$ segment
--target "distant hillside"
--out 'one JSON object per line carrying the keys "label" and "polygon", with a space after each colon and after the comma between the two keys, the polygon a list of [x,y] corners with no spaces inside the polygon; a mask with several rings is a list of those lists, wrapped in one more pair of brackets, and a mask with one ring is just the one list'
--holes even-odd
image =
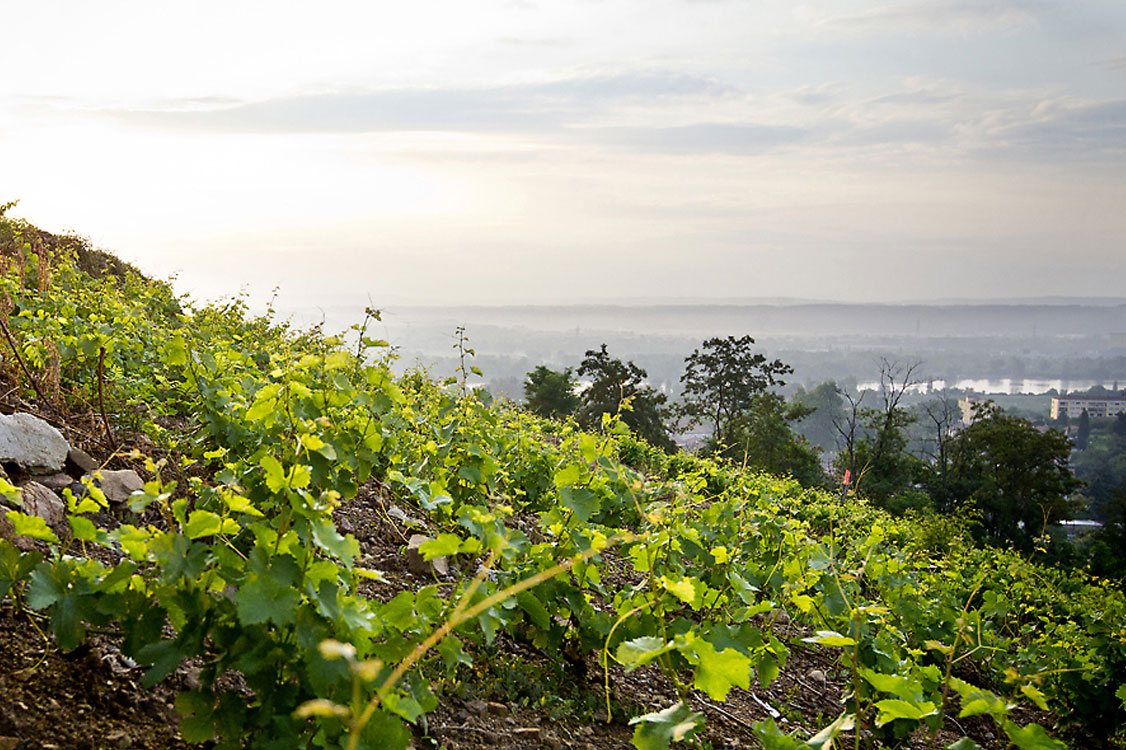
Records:
{"label": "distant hillside", "polygon": [[492,307],[393,307],[388,312],[405,320],[426,324],[451,319],[470,325],[493,325],[551,331],[582,329],[605,330],[626,330],[646,334],[711,336],[720,333],[753,332],[757,335],[798,336],[918,336],[922,337],[1100,335],[1126,334],[1126,304],[1106,305],[1050,304],[971,304],[891,305],[885,304],[804,303],[784,305],[657,305],[641,306],[591,305]]}

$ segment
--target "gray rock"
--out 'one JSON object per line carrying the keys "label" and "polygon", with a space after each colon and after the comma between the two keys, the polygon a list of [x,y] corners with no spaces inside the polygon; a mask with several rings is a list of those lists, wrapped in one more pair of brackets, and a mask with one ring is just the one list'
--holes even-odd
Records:
{"label": "gray rock", "polygon": [[67,441],[58,430],[40,418],[27,413],[17,413],[10,415],[0,415],[0,461],[11,462],[32,472],[53,473],[63,469],[69,448]]}
{"label": "gray rock", "polygon": [[448,574],[448,559],[443,556],[427,561],[418,549],[425,542],[430,541],[430,537],[416,533],[409,538],[406,552],[408,565],[411,572],[416,575],[425,576],[439,575],[444,576]]}
{"label": "gray rock", "polygon": [[143,482],[139,475],[133,470],[108,470],[102,469],[89,475],[104,494],[108,502],[117,505],[126,503],[129,499],[133,492],[143,489]]}
{"label": "gray rock", "polygon": [[74,484],[74,480],[69,474],[63,473],[57,473],[44,476],[37,476],[34,480],[38,483],[54,492],[58,493]]}
{"label": "gray rock", "polygon": [[22,505],[22,512],[26,514],[40,517],[52,528],[58,527],[65,523],[66,517],[66,506],[54,492],[45,486],[37,482],[29,482],[21,487]]}
{"label": "gray rock", "polygon": [[84,474],[92,472],[98,469],[100,464],[88,454],[80,449],[75,448],[71,448],[68,452],[66,459],[66,470],[75,477],[80,477]]}

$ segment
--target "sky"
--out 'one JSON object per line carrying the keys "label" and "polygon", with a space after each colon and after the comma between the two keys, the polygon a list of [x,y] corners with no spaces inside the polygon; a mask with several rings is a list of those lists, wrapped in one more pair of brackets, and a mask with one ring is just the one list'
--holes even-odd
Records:
{"label": "sky", "polygon": [[862,302],[1067,295],[1122,296],[1126,287],[1126,4],[1120,0],[843,0],[797,3],[762,0],[487,0],[443,2],[168,2],[40,0],[5,6],[0,63],[0,202],[20,201],[13,213],[52,231],[74,231],[200,299],[245,292],[258,301],[277,291],[282,308],[797,297]]}

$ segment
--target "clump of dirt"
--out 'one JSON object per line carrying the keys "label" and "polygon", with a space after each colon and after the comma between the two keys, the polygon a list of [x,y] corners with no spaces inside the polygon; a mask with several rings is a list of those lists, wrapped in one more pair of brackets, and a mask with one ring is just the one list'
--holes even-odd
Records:
{"label": "clump of dirt", "polygon": [[167,684],[148,691],[137,684],[143,670],[133,667],[106,638],[95,637],[71,653],[61,653],[52,641],[45,638],[29,615],[6,601],[0,608],[0,747],[4,750],[34,750],[56,748],[63,750],[98,750],[114,748],[189,748],[179,737],[173,703],[176,691]]}

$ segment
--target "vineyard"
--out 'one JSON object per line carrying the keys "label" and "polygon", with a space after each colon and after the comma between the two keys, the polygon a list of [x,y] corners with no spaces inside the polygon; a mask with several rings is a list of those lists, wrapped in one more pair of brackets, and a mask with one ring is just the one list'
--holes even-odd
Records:
{"label": "vineyard", "polygon": [[[684,454],[669,455],[631,436],[617,415],[605,414],[601,431],[589,432],[480,397],[468,340],[456,340],[462,365],[445,381],[418,370],[395,376],[392,347],[369,336],[374,310],[347,336],[296,330],[271,316],[250,316],[242,300],[199,306],[73,239],[55,237],[0,215],[4,411],[36,414],[97,458],[102,471],[134,469],[144,484],[121,503],[107,496],[95,471],[60,492],[66,520],[55,524],[28,508],[17,472],[0,482],[8,531],[0,543],[0,617],[28,632],[41,630],[60,653],[75,652],[92,638],[110,639],[145,689],[175,684],[180,739],[219,748],[334,748],[477,747],[449,732],[438,739],[431,718],[453,703],[503,702],[545,722],[609,727],[597,740],[608,746],[818,748],[1112,747],[1126,740],[1126,600],[1114,584],[1041,566],[1013,552],[975,547],[954,523],[894,518],[853,496],[840,497]],[[544,730],[508,735],[501,745],[532,747],[563,746]],[[743,739],[713,731],[713,717],[725,717]],[[828,693],[809,712],[806,690]]]}

